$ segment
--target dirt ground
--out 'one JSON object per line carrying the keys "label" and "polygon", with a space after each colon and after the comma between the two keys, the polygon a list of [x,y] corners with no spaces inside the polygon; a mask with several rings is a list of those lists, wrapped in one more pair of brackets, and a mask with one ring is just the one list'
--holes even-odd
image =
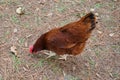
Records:
{"label": "dirt ground", "polygon": [[[120,0],[0,0],[0,80],[120,80]],[[28,49],[29,45],[33,44],[40,35],[56,27],[60,27],[70,22],[75,21],[79,19],[84,15],[89,12],[91,8],[95,9],[95,11],[99,14],[97,27],[96,28],[93,32],[93,33],[87,42],[87,44],[82,54],[75,57],[68,57],[67,61],[61,60],[59,60],[55,57],[49,58],[51,59],[46,59],[47,56],[42,54],[37,57],[30,55],[29,51]],[[21,6],[25,9],[25,14],[21,15],[21,16],[15,13],[16,9]],[[17,48],[18,54],[17,52],[17,57],[12,54],[11,55],[10,49],[13,45]]]}

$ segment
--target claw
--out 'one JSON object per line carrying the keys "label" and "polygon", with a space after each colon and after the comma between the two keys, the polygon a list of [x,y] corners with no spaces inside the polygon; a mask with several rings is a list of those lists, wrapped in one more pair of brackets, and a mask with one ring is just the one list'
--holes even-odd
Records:
{"label": "claw", "polygon": [[64,55],[60,55],[60,58],[58,59],[62,59],[66,61],[68,56],[72,56],[71,57],[74,55],[65,54]]}
{"label": "claw", "polygon": [[44,54],[48,55],[47,59],[56,55],[54,52],[52,52],[46,53],[48,52],[44,53]]}
{"label": "claw", "polygon": [[60,55],[60,58],[58,59],[62,59],[66,61],[67,59],[68,54],[63,54],[65,55]]}

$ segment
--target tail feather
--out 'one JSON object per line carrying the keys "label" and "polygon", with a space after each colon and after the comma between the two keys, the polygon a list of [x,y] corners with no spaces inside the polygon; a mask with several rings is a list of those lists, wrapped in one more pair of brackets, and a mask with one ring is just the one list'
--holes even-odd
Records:
{"label": "tail feather", "polygon": [[91,20],[95,20],[95,15],[91,12],[89,13],[80,20],[84,21]]}
{"label": "tail feather", "polygon": [[92,31],[96,26],[96,17],[94,13],[91,12],[89,13],[83,17],[81,18],[83,19],[79,20],[80,24],[82,21],[82,23],[87,24],[91,24],[91,26],[90,26],[88,31]]}

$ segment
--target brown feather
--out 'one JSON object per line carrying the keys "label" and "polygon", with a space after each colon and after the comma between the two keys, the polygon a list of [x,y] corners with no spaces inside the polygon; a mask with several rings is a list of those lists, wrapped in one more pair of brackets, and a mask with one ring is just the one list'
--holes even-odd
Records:
{"label": "brown feather", "polygon": [[56,52],[56,54],[60,55],[67,54],[77,55],[81,53],[83,50],[85,46],[86,42],[90,36],[90,35],[92,31],[96,26],[95,23],[96,23],[96,19],[94,14],[92,13],[88,13],[87,15],[83,17],[78,21],[70,23],[64,26],[59,28],[53,29],[50,31],[42,35],[36,42],[33,49],[36,51],[45,50],[43,49],[50,50]]}

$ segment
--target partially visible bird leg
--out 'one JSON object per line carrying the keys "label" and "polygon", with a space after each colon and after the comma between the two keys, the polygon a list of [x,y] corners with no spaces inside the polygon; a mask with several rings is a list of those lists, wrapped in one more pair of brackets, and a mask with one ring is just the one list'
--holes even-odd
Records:
{"label": "partially visible bird leg", "polygon": [[70,56],[67,54],[63,54],[65,55],[60,55],[60,58],[59,59],[67,60],[67,56]]}
{"label": "partially visible bird leg", "polygon": [[49,56],[46,58],[49,58],[57,55],[56,54],[56,53],[50,51],[49,53],[47,52],[43,53]]}
{"label": "partially visible bird leg", "polygon": [[68,56],[72,56],[74,55],[65,54],[64,55],[60,55],[60,58],[58,58],[66,61]]}

